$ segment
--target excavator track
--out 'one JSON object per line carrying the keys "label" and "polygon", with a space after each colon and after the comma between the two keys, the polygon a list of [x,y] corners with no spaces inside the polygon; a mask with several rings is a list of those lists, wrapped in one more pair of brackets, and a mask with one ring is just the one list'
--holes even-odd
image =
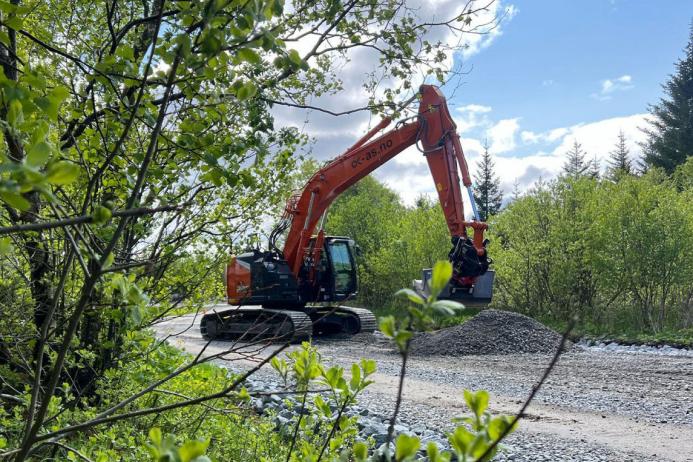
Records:
{"label": "excavator track", "polygon": [[236,339],[249,342],[264,339],[270,339],[274,341],[284,341],[299,342],[310,338],[313,332],[313,326],[310,316],[300,311],[276,309],[269,309],[257,307],[234,307],[212,312],[204,315],[200,323],[200,332],[205,340],[226,339]]}
{"label": "excavator track", "polygon": [[351,335],[362,333],[371,333],[377,328],[377,321],[375,315],[367,309],[361,308],[342,306],[322,306],[320,307],[307,307],[306,309],[312,319],[314,335],[344,333]]}

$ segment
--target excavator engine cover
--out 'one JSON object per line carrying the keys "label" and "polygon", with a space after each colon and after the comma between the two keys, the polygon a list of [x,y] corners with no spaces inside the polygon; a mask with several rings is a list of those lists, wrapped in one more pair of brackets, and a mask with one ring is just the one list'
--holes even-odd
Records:
{"label": "excavator engine cover", "polygon": [[283,307],[289,307],[294,304],[299,305],[299,294],[297,282],[286,261],[268,252],[256,250],[233,257],[227,268],[227,287],[228,303],[234,305],[244,305],[253,304],[267,306],[279,304]]}

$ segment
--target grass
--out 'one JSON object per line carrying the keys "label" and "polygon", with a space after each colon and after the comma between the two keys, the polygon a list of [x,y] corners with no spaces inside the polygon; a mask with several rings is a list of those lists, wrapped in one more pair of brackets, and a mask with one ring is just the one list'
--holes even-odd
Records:
{"label": "grass", "polygon": [[[657,332],[652,332],[633,329],[622,329],[616,330],[587,324],[577,326],[571,336],[574,339],[583,339],[606,343],[615,342],[628,345],[649,345],[653,346],[666,345],[685,348],[693,348],[693,328],[673,329],[667,329]],[[544,320],[542,322],[560,332],[565,328],[566,323]]]}

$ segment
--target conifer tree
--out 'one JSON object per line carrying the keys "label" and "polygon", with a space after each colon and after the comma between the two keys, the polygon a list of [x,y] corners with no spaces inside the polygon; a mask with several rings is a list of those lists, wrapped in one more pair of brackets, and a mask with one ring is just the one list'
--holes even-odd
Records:
{"label": "conifer tree", "polygon": [[500,186],[500,180],[496,175],[494,170],[495,166],[488,149],[488,143],[484,147],[484,153],[481,159],[477,164],[477,168],[474,177],[475,186],[474,197],[482,221],[486,221],[490,215],[496,214],[501,209],[503,195]]}
{"label": "conifer tree", "polygon": [[567,159],[563,166],[563,173],[570,178],[576,178],[588,174],[588,170],[590,169],[590,162],[586,161],[586,152],[582,149],[582,145],[575,139],[573,146],[570,151],[567,152]]}
{"label": "conifer tree", "polygon": [[512,196],[512,201],[514,201],[518,200],[521,196],[522,195],[520,189],[519,180],[516,178],[513,184]]}
{"label": "conifer tree", "polygon": [[648,137],[643,146],[646,164],[663,168],[671,174],[677,166],[685,162],[687,157],[693,156],[693,25],[692,23],[688,45],[685,49],[685,56],[676,63],[675,72],[663,86],[665,95],[659,103],[650,107],[650,116],[651,128],[644,130]]}
{"label": "conifer tree", "polygon": [[596,155],[595,155],[592,160],[589,164],[589,168],[587,172],[588,176],[595,179],[599,179],[601,175],[601,165],[599,160]]}
{"label": "conifer tree", "polygon": [[620,129],[616,144],[613,151],[611,151],[608,163],[609,167],[608,168],[609,177],[614,180],[618,180],[622,175],[633,174],[633,166],[630,157],[630,152],[626,144],[626,140],[624,132]]}

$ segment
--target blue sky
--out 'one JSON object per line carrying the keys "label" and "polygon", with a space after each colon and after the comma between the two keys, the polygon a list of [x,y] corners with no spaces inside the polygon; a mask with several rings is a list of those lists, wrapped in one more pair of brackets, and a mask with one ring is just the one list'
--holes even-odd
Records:
{"label": "blue sky", "polygon": [[[540,178],[549,179],[559,174],[568,150],[577,139],[590,158],[598,161],[604,169],[619,132],[623,130],[634,161],[640,156],[639,144],[644,138],[642,128],[646,126],[648,104],[657,103],[662,95],[661,85],[674,70],[674,64],[683,55],[693,18],[693,0],[496,0],[477,21],[482,24],[497,15],[504,18],[489,35],[465,35],[469,48],[450,57],[468,71],[444,88],[472,174],[487,141],[507,197],[516,183],[524,191]],[[337,119],[318,112],[281,108],[276,111],[277,122],[296,126],[314,138],[311,155],[320,160],[332,158],[351,145],[378,121],[362,112]],[[400,194],[405,203],[411,204],[422,194],[436,197],[424,157],[414,148],[405,151],[373,174]],[[378,57],[372,50],[354,53],[340,71],[345,90],[338,95],[318,98],[312,103],[338,111],[363,106],[367,98],[361,86],[365,68],[370,64],[377,70]],[[465,2],[459,0],[406,0],[432,19],[457,15]],[[443,37],[449,44],[458,42],[459,36]],[[481,5],[487,5],[489,0],[472,0]],[[310,50],[311,43],[302,46]]]}
{"label": "blue sky", "polygon": [[[674,62],[682,55],[681,51],[687,42],[690,22],[693,17],[693,1],[675,0],[668,1],[600,0],[583,1],[567,0],[539,1],[512,1],[515,13],[501,24],[502,34],[485,49],[465,61],[471,72],[462,78],[462,87],[450,103],[454,105],[479,104],[492,107],[495,119],[520,118],[522,127],[536,132],[614,117],[640,113],[661,97],[661,84],[673,70]],[[625,76],[630,76],[630,82],[601,95],[603,82]]]}

